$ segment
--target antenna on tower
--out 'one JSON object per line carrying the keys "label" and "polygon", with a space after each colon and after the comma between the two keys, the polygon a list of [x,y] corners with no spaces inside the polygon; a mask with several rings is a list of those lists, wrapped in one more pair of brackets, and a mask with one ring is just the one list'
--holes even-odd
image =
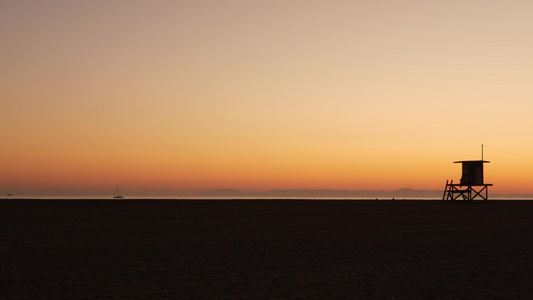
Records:
{"label": "antenna on tower", "polygon": [[483,161],[483,143],[481,146],[481,157],[482,159],[481,160]]}

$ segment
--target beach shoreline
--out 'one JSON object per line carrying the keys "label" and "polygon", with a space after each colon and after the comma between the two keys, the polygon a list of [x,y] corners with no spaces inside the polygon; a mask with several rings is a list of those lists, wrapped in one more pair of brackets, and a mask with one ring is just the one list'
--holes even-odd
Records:
{"label": "beach shoreline", "polygon": [[242,298],[358,298],[373,299],[396,298],[526,298],[533,292],[531,280],[533,237],[533,201],[521,200],[460,201],[390,200],[208,200],[20,200],[0,200],[2,252],[4,299],[75,298],[164,298],[196,299],[201,298],[229,299]]}

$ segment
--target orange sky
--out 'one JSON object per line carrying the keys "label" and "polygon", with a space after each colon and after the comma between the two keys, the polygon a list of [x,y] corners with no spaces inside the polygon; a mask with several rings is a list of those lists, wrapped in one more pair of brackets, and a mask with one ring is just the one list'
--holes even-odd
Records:
{"label": "orange sky", "polygon": [[[447,179],[460,179],[460,166],[452,161],[480,158],[481,144],[513,153],[533,156],[532,128],[533,92],[529,85],[533,82],[533,1],[151,1],[127,1],[5,1],[0,4],[1,65],[0,72],[0,193],[35,194],[109,194],[119,182],[126,194],[188,194],[208,189],[229,188],[258,191],[270,189],[338,189],[355,190],[411,188],[418,189],[442,189]],[[533,193],[533,159],[485,148],[485,178],[495,193]]]}

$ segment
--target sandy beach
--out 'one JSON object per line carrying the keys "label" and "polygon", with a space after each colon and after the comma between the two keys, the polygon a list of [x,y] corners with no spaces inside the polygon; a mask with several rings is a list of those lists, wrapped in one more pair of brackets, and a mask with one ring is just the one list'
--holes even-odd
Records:
{"label": "sandy beach", "polygon": [[357,298],[364,299],[527,299],[533,294],[533,201],[497,201],[468,203],[435,201],[231,200],[201,201],[171,200],[1,200],[0,205],[0,247],[2,272],[0,276],[0,290],[3,299],[111,299],[116,298],[139,299],[329,299]]}

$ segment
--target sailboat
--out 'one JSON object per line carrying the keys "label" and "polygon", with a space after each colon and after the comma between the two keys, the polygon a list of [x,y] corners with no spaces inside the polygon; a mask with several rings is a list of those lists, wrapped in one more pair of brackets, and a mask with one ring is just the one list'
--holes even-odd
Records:
{"label": "sailboat", "polygon": [[120,196],[119,190],[119,186],[118,184],[115,190],[113,198],[118,199],[124,198],[121,194]]}

